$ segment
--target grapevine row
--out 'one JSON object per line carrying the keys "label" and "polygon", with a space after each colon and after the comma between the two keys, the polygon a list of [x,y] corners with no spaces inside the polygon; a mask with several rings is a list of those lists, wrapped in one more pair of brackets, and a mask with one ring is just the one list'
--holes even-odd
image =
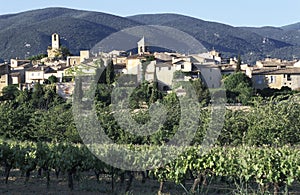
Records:
{"label": "grapevine row", "polygon": [[[275,148],[267,147],[251,147],[247,146],[231,147],[216,147],[207,153],[201,154],[201,147],[194,146],[188,148],[174,160],[165,164],[160,163],[163,156],[160,152],[164,150],[155,150],[157,155],[150,159],[148,163],[159,166],[154,169],[150,170],[150,174],[162,184],[167,181],[183,184],[185,180],[194,180],[194,184],[191,188],[191,193],[195,192],[197,186],[206,182],[206,178],[211,177],[230,178],[234,181],[242,181],[246,183],[256,184],[263,191],[267,191],[272,185],[274,194],[278,194],[282,186],[289,187],[295,182],[300,182],[300,148],[296,147],[287,146]],[[67,173],[68,182],[70,189],[73,189],[73,177],[76,172],[93,171],[98,179],[100,174],[106,174],[124,176],[125,171],[116,169],[100,160],[96,157],[83,145],[62,143],[58,144],[26,142],[8,142],[0,141],[0,161],[3,167],[6,184],[8,180],[11,169],[19,169],[26,177],[26,183],[30,177],[30,173],[35,170],[42,170],[46,173],[47,183],[48,187],[50,184],[50,176],[49,172],[53,170],[58,174],[61,172]],[[151,153],[147,153],[148,149],[155,146],[139,146],[127,145],[121,147],[136,150],[143,150],[145,156],[125,156],[129,159],[133,159],[137,163],[143,162],[141,158],[145,158]],[[109,156],[111,152],[111,146],[108,145],[104,146],[99,147],[99,153]],[[145,168],[149,165],[145,164]]]}

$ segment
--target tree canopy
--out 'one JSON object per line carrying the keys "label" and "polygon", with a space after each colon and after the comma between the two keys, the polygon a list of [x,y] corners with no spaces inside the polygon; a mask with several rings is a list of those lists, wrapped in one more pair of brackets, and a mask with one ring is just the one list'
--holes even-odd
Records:
{"label": "tree canopy", "polygon": [[243,73],[241,72],[237,72],[225,77],[224,82],[225,87],[226,91],[227,98],[229,103],[242,103],[243,105],[247,105],[251,99],[253,91],[251,79]]}

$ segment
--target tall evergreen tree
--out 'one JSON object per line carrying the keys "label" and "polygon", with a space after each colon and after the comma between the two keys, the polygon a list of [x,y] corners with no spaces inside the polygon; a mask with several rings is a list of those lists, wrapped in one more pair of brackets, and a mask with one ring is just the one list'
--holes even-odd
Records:
{"label": "tall evergreen tree", "polygon": [[108,84],[112,84],[114,82],[115,76],[113,61],[111,59],[110,61],[107,65],[106,70],[106,83]]}
{"label": "tall evergreen tree", "polygon": [[151,94],[149,102],[150,104],[156,102],[159,98],[160,100],[160,93],[158,87],[158,82],[157,80],[156,69],[154,73],[153,85]]}
{"label": "tall evergreen tree", "polygon": [[242,63],[241,56],[239,53],[236,67],[236,70],[234,71],[239,72],[241,71],[241,65]]}
{"label": "tall evergreen tree", "polygon": [[74,96],[74,101],[81,102],[83,97],[82,82],[82,78],[81,76],[77,76],[75,79],[75,83],[74,94],[73,92]]}
{"label": "tall evergreen tree", "polygon": [[43,100],[44,94],[44,90],[42,85],[38,82],[34,84],[34,86],[32,96],[32,103],[35,108],[42,109],[44,105],[43,106],[44,102],[44,98]]}

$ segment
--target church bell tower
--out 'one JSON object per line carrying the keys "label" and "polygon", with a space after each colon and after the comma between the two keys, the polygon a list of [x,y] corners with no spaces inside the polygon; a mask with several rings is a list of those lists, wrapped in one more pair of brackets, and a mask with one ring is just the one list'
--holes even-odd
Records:
{"label": "church bell tower", "polygon": [[143,37],[138,43],[138,55],[143,55],[146,51],[145,38]]}
{"label": "church bell tower", "polygon": [[55,32],[52,36],[52,48],[53,50],[58,49],[59,49],[60,45],[60,38],[58,34],[56,33]]}

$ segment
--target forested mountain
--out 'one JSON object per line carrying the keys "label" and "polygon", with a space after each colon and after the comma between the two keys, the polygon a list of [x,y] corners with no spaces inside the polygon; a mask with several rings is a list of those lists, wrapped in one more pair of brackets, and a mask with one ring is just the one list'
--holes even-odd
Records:
{"label": "forested mountain", "polygon": [[97,12],[82,11],[62,8],[49,8],[45,9],[30,11],[17,14],[0,16],[0,40],[2,44],[0,44],[0,58],[4,59],[8,59],[12,57],[18,57],[23,58],[26,56],[35,55],[39,53],[46,53],[47,48],[51,43],[51,34],[56,32],[61,35],[61,41],[62,45],[67,46],[71,51],[71,53],[77,54],[82,49],[90,49],[96,43],[112,33],[128,27],[139,25],[138,23],[128,19],[108,14]]}
{"label": "forested mountain", "polygon": [[92,48],[99,41],[113,33],[126,28],[137,26],[144,24],[149,25],[160,25],[172,27],[188,33],[199,41],[208,49],[214,48],[224,54],[224,56],[236,56],[241,53],[245,62],[253,62],[258,59],[268,56],[282,58],[300,57],[300,39],[299,24],[290,25],[280,28],[270,27],[256,28],[236,27],[214,22],[210,22],[195,18],[176,14],[157,14],[139,15],[127,17],[122,17],[104,13],[77,10],[62,8],[47,8],[14,14],[0,16],[0,55],[0,59],[7,59],[15,57],[24,58],[41,53],[46,53],[47,46],[51,43],[50,37],[52,33],[56,32],[61,35],[61,43],[70,49],[72,54],[78,54],[79,50]]}

